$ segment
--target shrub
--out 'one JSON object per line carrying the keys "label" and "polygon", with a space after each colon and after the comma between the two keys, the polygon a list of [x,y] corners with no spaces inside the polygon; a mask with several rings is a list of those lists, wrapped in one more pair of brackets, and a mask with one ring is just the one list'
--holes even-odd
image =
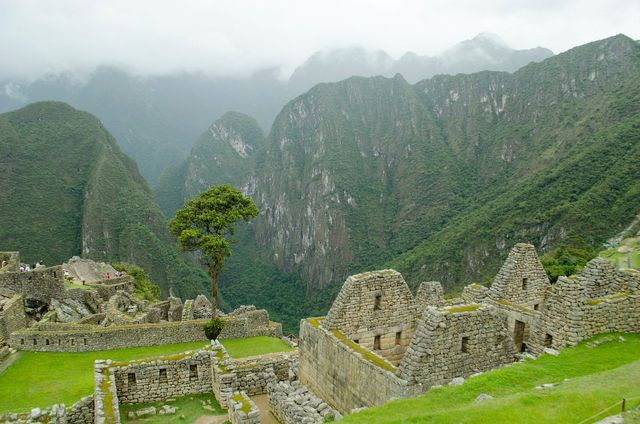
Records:
{"label": "shrub", "polygon": [[224,327],[225,323],[223,319],[219,317],[217,317],[204,324],[204,328],[206,337],[210,340],[216,340],[222,331]]}

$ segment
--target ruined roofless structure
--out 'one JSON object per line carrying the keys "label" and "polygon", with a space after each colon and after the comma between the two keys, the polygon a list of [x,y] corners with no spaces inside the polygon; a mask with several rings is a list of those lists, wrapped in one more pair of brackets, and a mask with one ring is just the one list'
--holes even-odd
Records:
{"label": "ruined roofless structure", "polygon": [[300,336],[300,381],[341,413],[348,413],[357,408],[380,405],[394,398],[415,396],[436,385],[446,384],[453,379],[486,371],[517,360],[520,352],[528,352],[537,356],[547,349],[560,349],[602,332],[640,332],[640,273],[633,271],[618,271],[606,260],[594,259],[576,276],[561,278],[551,286],[533,245],[520,243],[515,246],[489,288],[475,284],[465,287],[461,297],[445,303],[441,285],[436,282],[421,283],[415,299],[399,272],[391,270],[369,272],[352,276],[347,279],[326,317],[302,320]]}

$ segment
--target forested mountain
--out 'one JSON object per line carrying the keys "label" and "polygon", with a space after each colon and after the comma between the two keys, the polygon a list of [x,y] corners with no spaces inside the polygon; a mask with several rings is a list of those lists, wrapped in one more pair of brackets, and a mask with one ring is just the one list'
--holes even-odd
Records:
{"label": "forested mountain", "polygon": [[368,76],[382,75],[391,76],[398,72],[406,74],[411,82],[440,73],[472,72],[483,69],[511,71],[532,61],[544,59],[552,54],[548,49],[512,50],[496,37],[482,34],[472,40],[465,41],[435,58],[430,58],[408,53],[396,62],[382,51],[372,52],[362,49],[340,49],[314,55],[294,72],[290,80],[280,79],[278,69],[265,69],[249,75],[214,77],[198,73],[179,73],[161,76],[140,76],[124,69],[103,65],[87,75],[80,76],[73,70],[60,74],[46,76],[31,82],[11,80],[0,81],[0,112],[16,109],[34,101],[47,100],[63,101],[97,116],[118,141],[123,151],[138,162],[143,176],[154,187],[162,172],[169,166],[176,166],[187,156],[197,135],[216,118],[233,109],[253,116],[265,131],[269,130],[274,118],[287,102],[320,82],[338,81],[353,75]]}
{"label": "forested mountain", "polygon": [[101,261],[124,261],[138,264],[146,269],[155,281],[167,294],[170,281],[175,292],[184,296],[207,292],[208,282],[206,274],[185,257],[179,254],[167,234],[165,220],[135,162],[122,153],[115,140],[95,117],[59,102],[40,102],[0,116],[0,214],[2,221],[0,228],[0,243],[3,250],[20,250],[23,261],[34,262],[41,259],[51,265],[61,263],[75,254]]}
{"label": "forested mountain", "polygon": [[234,301],[246,302],[249,294],[264,306],[294,315],[316,313],[345,276],[364,270],[391,266],[402,272],[412,288],[425,279],[441,280],[449,291],[471,282],[481,282],[494,275],[511,246],[522,241],[534,243],[542,252],[560,243],[588,243],[595,247],[627,226],[640,207],[640,45],[623,34],[573,49],[539,63],[530,64],[512,74],[487,71],[469,75],[438,76],[410,85],[400,74],[392,78],[351,78],[337,83],[321,84],[286,105],[274,122],[263,151],[255,156],[255,172],[237,180],[240,186],[248,182],[262,213],[254,225],[241,233],[237,256],[227,265],[221,291]]}

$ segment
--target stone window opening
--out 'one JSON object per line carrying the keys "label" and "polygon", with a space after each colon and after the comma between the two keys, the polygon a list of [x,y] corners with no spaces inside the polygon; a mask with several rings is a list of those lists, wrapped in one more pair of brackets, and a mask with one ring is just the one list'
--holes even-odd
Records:
{"label": "stone window opening", "polygon": [[61,345],[61,339],[58,339],[58,345]]}
{"label": "stone window opening", "polygon": [[401,332],[396,332],[395,337],[395,345],[399,345],[401,344],[402,332],[400,331]]}
{"label": "stone window opening", "polygon": [[551,348],[552,346],[553,341],[553,337],[552,335],[547,333],[545,337],[544,347]]}
{"label": "stone window opening", "polygon": [[87,340],[85,337],[84,339],[83,342],[84,340],[84,345],[87,345]]}
{"label": "stone window opening", "polygon": [[354,343],[359,344],[359,339],[354,339]]}
{"label": "stone window opening", "polygon": [[374,337],[374,344],[373,349],[376,350],[380,350],[381,348],[381,337],[382,336],[378,335]]}
{"label": "stone window opening", "polygon": [[72,338],[71,341],[71,345],[74,346],[75,344],[75,339]]}
{"label": "stone window opening", "polygon": [[50,345],[50,340],[49,339],[45,339],[45,343],[46,345]]}
{"label": "stone window opening", "polygon": [[527,289],[528,279],[528,278],[524,277],[526,278],[522,278],[522,290],[526,290]]}
{"label": "stone window opening", "polygon": [[374,310],[380,310],[381,308],[381,300],[382,296],[381,294],[377,294],[375,295],[374,304]]}
{"label": "stone window opening", "polygon": [[461,342],[461,352],[464,353],[468,353],[468,348],[470,337],[468,336],[463,336]]}
{"label": "stone window opening", "polygon": [[167,373],[167,369],[165,368],[161,368],[163,369],[159,369],[159,379],[160,383],[166,383],[168,382]]}
{"label": "stone window opening", "polygon": [[23,346],[25,343],[24,342],[24,338],[22,338],[21,337],[20,342]]}
{"label": "stone window opening", "polygon": [[539,310],[539,304],[535,304],[534,306],[534,310],[537,310],[535,311]]}
{"label": "stone window opening", "polygon": [[193,364],[191,365],[190,366],[190,378],[192,379],[196,379],[198,378],[198,374],[197,365]]}
{"label": "stone window opening", "polygon": [[129,386],[133,386],[137,384],[136,376],[135,373],[128,373],[127,377],[128,383]]}
{"label": "stone window opening", "polygon": [[56,278],[57,278],[57,273],[55,270],[53,273],[53,277]]}
{"label": "stone window opening", "polygon": [[37,339],[33,339],[33,345],[37,345]]}

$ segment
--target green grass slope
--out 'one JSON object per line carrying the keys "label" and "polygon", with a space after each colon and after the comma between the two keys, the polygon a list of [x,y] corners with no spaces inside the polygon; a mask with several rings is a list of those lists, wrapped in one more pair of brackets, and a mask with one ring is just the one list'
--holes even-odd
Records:
{"label": "green grass slope", "polygon": [[[628,399],[628,408],[640,405],[640,334],[624,334],[625,342],[620,342],[617,335],[601,335],[596,338],[610,340],[592,348],[589,341],[584,342],[576,347],[563,350],[557,358],[547,355],[493,371],[468,379],[460,386],[434,389],[417,398],[396,401],[346,417],[342,422],[375,424],[382,423],[510,423],[578,423],[591,417],[586,423],[591,423],[610,415],[620,412],[620,406],[601,412],[613,405],[620,405],[622,398]],[[474,400],[483,392],[495,398],[478,403]],[[554,387],[541,389],[535,387],[553,382]]]}
{"label": "green grass slope", "polygon": [[22,109],[0,115],[0,167],[3,171],[0,175],[0,214],[2,221],[0,228],[0,245],[3,250],[20,250],[23,261],[32,262],[42,259],[48,264],[59,264],[76,254],[101,261],[122,261],[136,264],[149,271],[151,279],[167,291],[170,282],[179,295],[193,295],[207,290],[207,276],[178,252],[166,232],[165,221],[135,163],[121,152],[116,142],[96,118],[62,103],[42,102],[30,105]]}

